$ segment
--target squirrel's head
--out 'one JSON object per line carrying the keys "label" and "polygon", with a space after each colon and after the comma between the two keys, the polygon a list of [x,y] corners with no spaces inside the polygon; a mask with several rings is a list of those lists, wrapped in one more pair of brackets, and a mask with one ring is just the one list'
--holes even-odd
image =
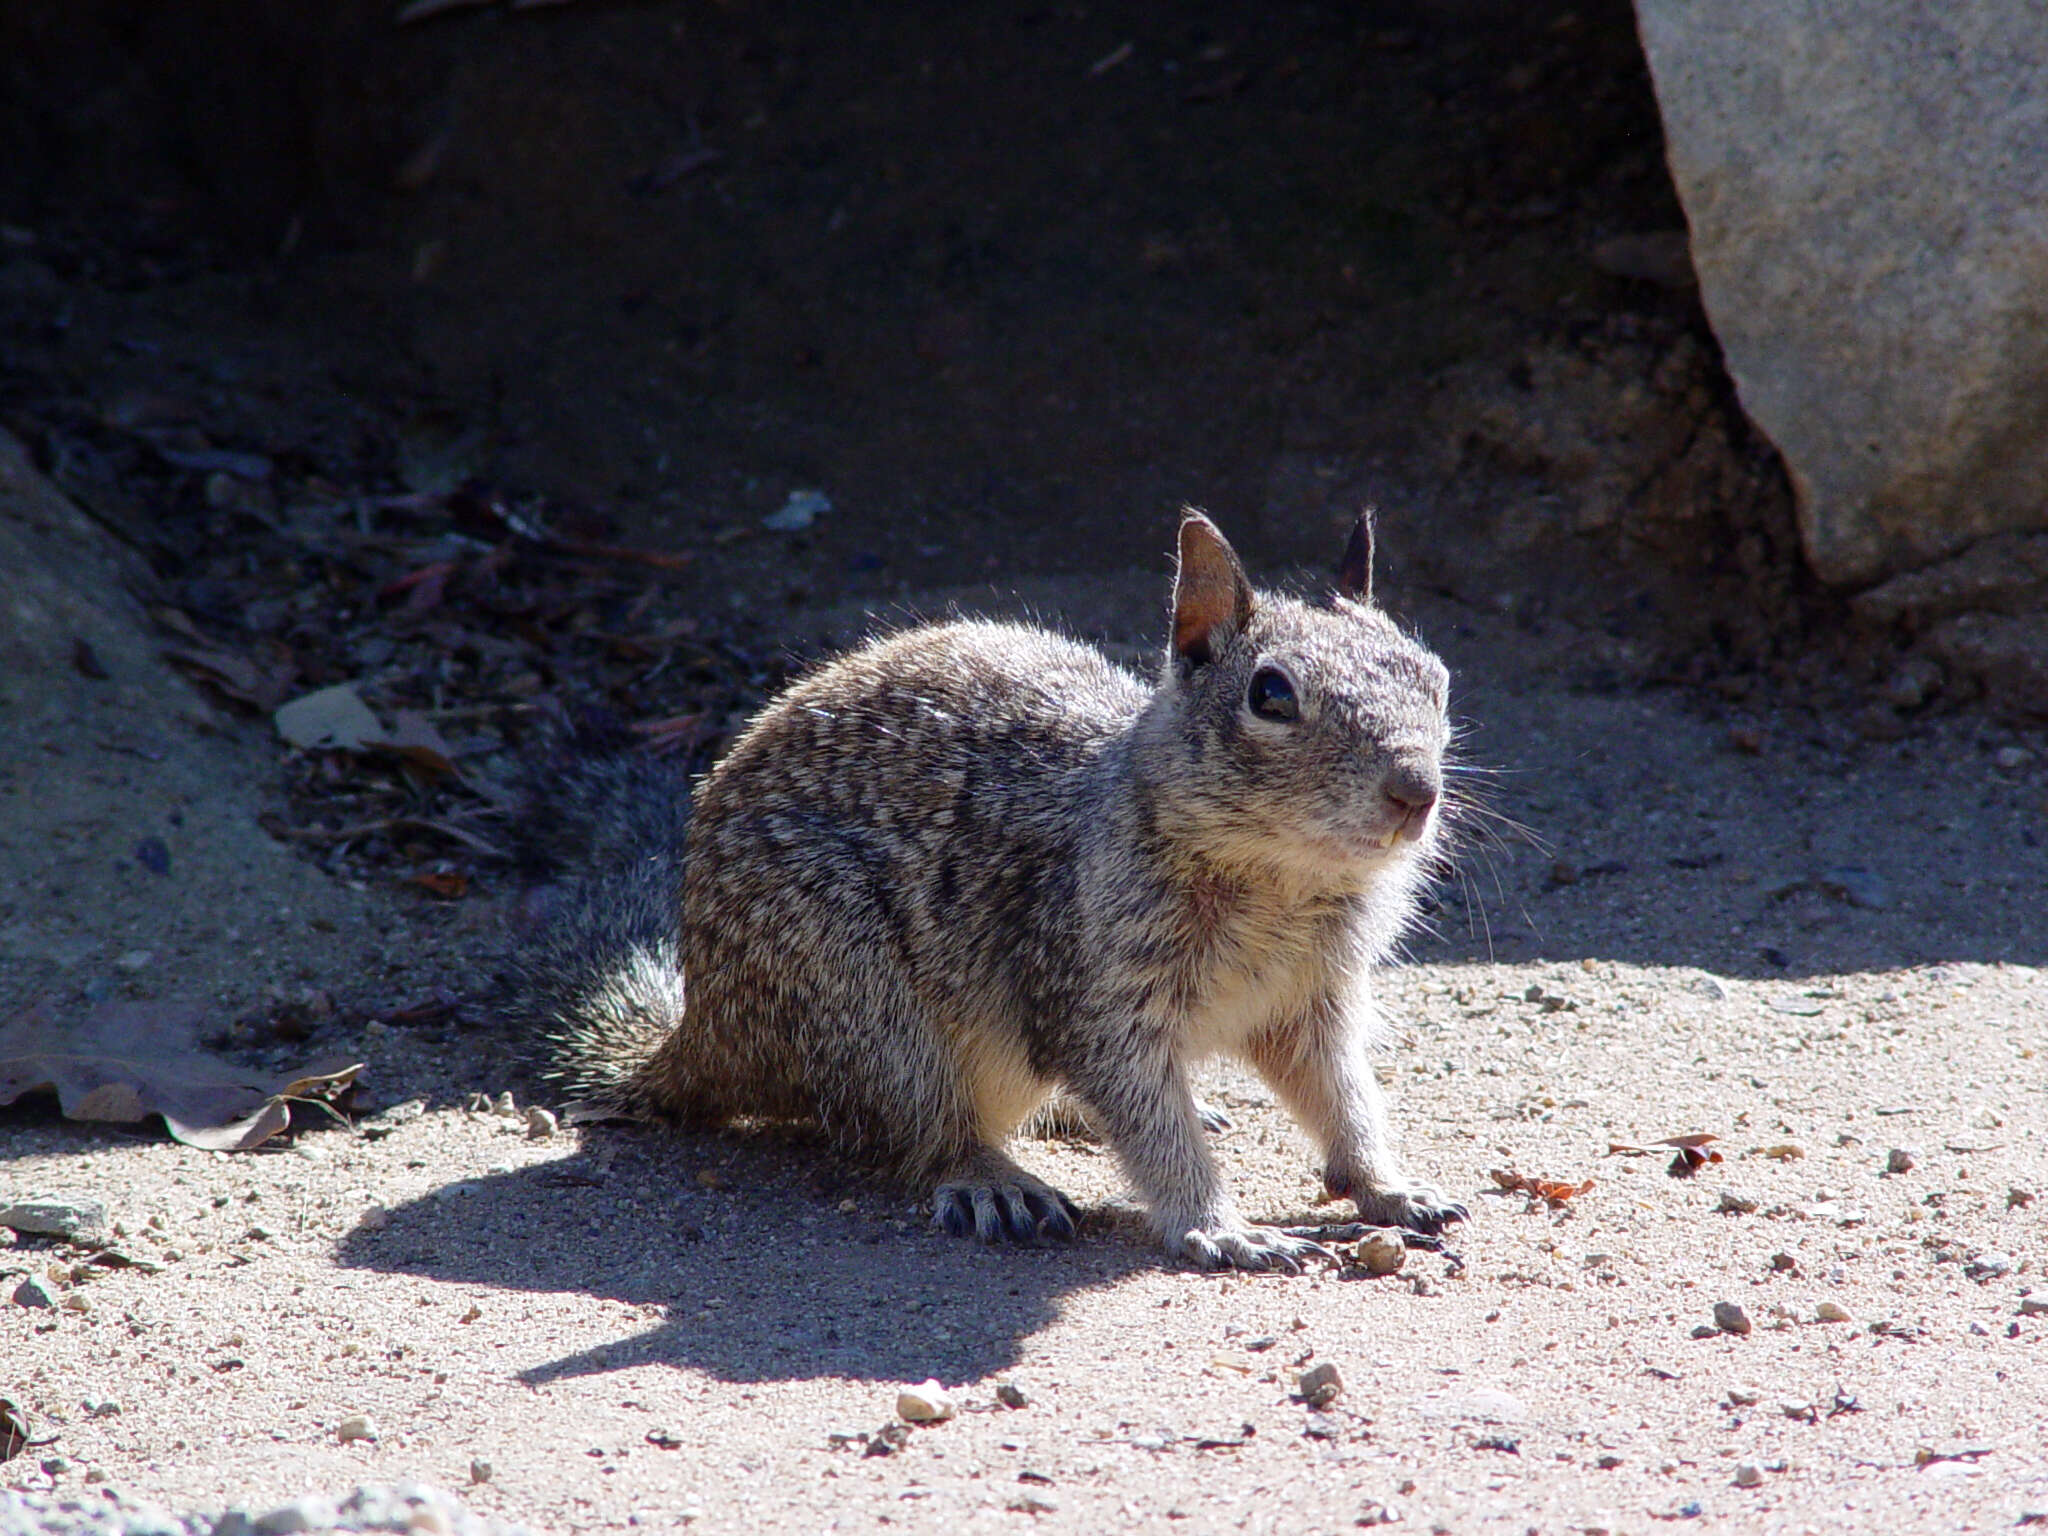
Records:
{"label": "squirrel's head", "polygon": [[1345,552],[1334,592],[1321,604],[1253,590],[1228,542],[1208,518],[1190,509],[1181,524],[1172,638],[1155,717],[1175,822],[1206,854],[1230,863],[1287,868],[1311,883],[1350,884],[1393,865],[1417,865],[1435,840],[1441,818],[1448,676],[1442,661],[1406,634],[1371,601],[1372,529],[1370,513],[1360,516]]}

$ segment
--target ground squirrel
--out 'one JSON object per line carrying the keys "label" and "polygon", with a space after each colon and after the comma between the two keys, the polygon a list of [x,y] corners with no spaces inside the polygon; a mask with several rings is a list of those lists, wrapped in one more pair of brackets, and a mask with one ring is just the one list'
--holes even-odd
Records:
{"label": "ground squirrel", "polygon": [[1076,1208],[1005,1153],[1005,1140],[1056,1090],[1073,1097],[1116,1152],[1169,1253],[1208,1266],[1293,1268],[1315,1245],[1241,1216],[1206,1145],[1189,1079],[1202,1057],[1229,1053],[1256,1068],[1323,1151],[1325,1185],[1369,1220],[1432,1232],[1465,1210],[1401,1173],[1368,1051],[1379,1024],[1368,981],[1408,921],[1443,819],[1447,669],[1371,603],[1371,521],[1359,519],[1331,597],[1316,604],[1254,590],[1221,532],[1192,510],[1181,523],[1170,645],[1150,686],[1085,646],[1035,628],[969,620],[909,629],[845,654],[775,698],[696,788],[692,803],[649,766],[615,762],[568,775],[536,812],[586,871],[566,902],[512,957],[513,1010],[552,1042],[557,1079],[603,1109],[706,1123],[744,1117],[814,1119],[845,1152],[931,1183],[939,1224],[986,1241],[1071,1238]]}

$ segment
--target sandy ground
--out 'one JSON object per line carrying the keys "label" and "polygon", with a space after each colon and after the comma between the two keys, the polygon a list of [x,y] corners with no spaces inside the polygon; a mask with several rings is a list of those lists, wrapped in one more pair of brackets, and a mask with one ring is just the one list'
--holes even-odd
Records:
{"label": "sandy ground", "polygon": [[[2048,1012],[2048,755],[2041,737],[1953,715],[1880,745],[1800,710],[1615,682],[1620,658],[1597,636],[1421,603],[1410,614],[1452,663],[1480,793],[1539,837],[1471,847],[1384,995],[1398,1028],[1385,1064],[1411,1162],[1473,1207],[1450,1246],[1385,1279],[1211,1275],[1176,1270],[1150,1251],[1110,1160],[1090,1145],[1047,1142],[1025,1154],[1089,1210],[1084,1240],[1068,1251],[983,1251],[932,1232],[916,1200],[787,1141],[598,1129],[547,1136],[463,1098],[517,1086],[490,1031],[371,1023],[280,1054],[359,1053],[371,1103],[427,1105],[244,1156],[197,1152],[145,1131],[67,1124],[42,1104],[0,1110],[0,1192],[103,1200],[143,1269],[74,1271],[77,1254],[35,1239],[0,1252],[1,1285],[42,1276],[59,1307],[0,1306],[0,1389],[58,1438],[0,1469],[0,1484],[97,1496],[94,1485],[174,1506],[262,1503],[408,1477],[463,1488],[476,1508],[543,1529],[1335,1531],[1384,1520],[1430,1531],[1945,1530],[2008,1527],[2048,1512],[2048,1319],[2026,1305],[2047,1300],[2048,1084],[2040,1054]],[[357,979],[379,948],[481,983],[494,942],[490,921],[336,888],[333,914],[275,923],[261,950],[126,879],[82,904],[52,869],[90,870],[128,841],[147,789],[105,790],[99,833],[79,822],[60,862],[30,807],[50,761],[33,732],[9,731],[6,853],[14,929],[63,920],[87,946],[68,960],[10,954],[9,993],[184,990],[243,997],[278,978]],[[1209,1088],[1236,1123],[1219,1147],[1248,1210],[1271,1220],[1318,1220],[1308,1149],[1256,1080],[1224,1070]],[[1025,591],[1024,603],[1130,648],[1158,610],[1155,573]],[[900,1386],[933,1377],[958,1392],[960,1417],[885,1440]],[[1666,1159],[1610,1149],[1707,1131],[1726,1160],[1675,1179]],[[287,858],[236,867],[248,903],[286,903],[310,867]],[[1556,1210],[1495,1191],[1495,1168],[1593,1185]],[[216,796],[249,802],[267,743],[251,731],[217,768]],[[119,965],[155,920],[177,929],[176,967]],[[1298,1373],[1329,1361],[1345,1391],[1321,1411],[1297,1400]],[[1740,1306],[1752,1331],[1715,1330],[1719,1302]],[[62,699],[12,718],[55,730]],[[352,1415],[373,1420],[375,1441],[338,1437]]]}

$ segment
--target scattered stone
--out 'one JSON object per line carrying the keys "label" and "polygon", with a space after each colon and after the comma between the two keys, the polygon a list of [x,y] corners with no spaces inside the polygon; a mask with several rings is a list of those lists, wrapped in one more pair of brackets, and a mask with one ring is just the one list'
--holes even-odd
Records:
{"label": "scattered stone", "polygon": [[1728,1389],[1727,1400],[1732,1406],[1754,1406],[1762,1400],[1763,1394],[1762,1389],[1749,1385],[1742,1385]]}
{"label": "scattered stone", "polygon": [[255,1519],[252,1526],[259,1536],[293,1536],[299,1532],[332,1530],[340,1520],[339,1512],[331,1501],[316,1494],[308,1494],[271,1510]]}
{"label": "scattered stone", "polygon": [[1980,1282],[2003,1277],[2011,1273],[2015,1266],[2015,1261],[2010,1255],[1994,1250],[1985,1250],[1967,1262],[1963,1270],[1966,1277]]}
{"label": "scattered stone", "polygon": [[88,1314],[91,1310],[91,1304],[88,1298],[80,1294],[73,1293],[64,1297],[61,1305],[63,1310],[78,1314]]}
{"label": "scattered stone", "polygon": [[2031,1317],[2048,1315],[2048,1298],[2028,1297],[2020,1299],[2018,1311],[2020,1316]]}
{"label": "scattered stone", "polygon": [[27,1308],[53,1308],[56,1304],[55,1297],[45,1283],[34,1277],[29,1277],[21,1282],[12,1293],[12,1299],[15,1304]]}
{"label": "scattered stone", "polygon": [[555,1136],[559,1124],[557,1116],[551,1111],[538,1105],[528,1107],[525,1116],[526,1137],[533,1140],[544,1140]]}
{"label": "scattered stone", "polygon": [[1764,1479],[1762,1469],[1754,1464],[1744,1463],[1737,1466],[1733,1479],[1735,1486],[1742,1488],[1755,1488],[1761,1485]]}
{"label": "scattered stone", "polygon": [[1844,1307],[1832,1301],[1823,1301],[1816,1306],[1815,1317],[1818,1323],[1843,1323],[1852,1321],[1851,1315]]}
{"label": "scattered stone", "polygon": [[358,1134],[368,1140],[379,1140],[389,1136],[401,1128],[422,1118],[427,1108],[424,1099],[411,1099],[391,1106],[359,1122],[357,1126]]}
{"label": "scattered stone", "polygon": [[900,1422],[892,1422],[883,1426],[869,1436],[863,1453],[863,1457],[886,1457],[894,1454],[908,1444],[910,1432],[907,1426]]}
{"label": "scattered stone", "polygon": [[1803,1145],[1791,1141],[1769,1145],[1762,1149],[1762,1155],[1773,1160],[1788,1161],[1804,1158],[1806,1154]]}
{"label": "scattered stone", "polygon": [[901,1419],[909,1423],[938,1423],[954,1418],[958,1412],[957,1404],[936,1379],[928,1379],[918,1385],[900,1390],[896,1400],[896,1412]]}
{"label": "scattered stone", "polygon": [[1385,1276],[1394,1274],[1401,1270],[1407,1258],[1407,1248],[1399,1233],[1391,1229],[1375,1229],[1366,1233],[1357,1243],[1354,1250],[1356,1264],[1370,1275]]}
{"label": "scattered stone", "polygon": [[1716,1338],[1721,1336],[1721,1330],[1712,1324],[1701,1323],[1692,1328],[1689,1336],[1696,1340],[1702,1340]]}
{"label": "scattered stone", "polygon": [[1857,866],[1833,866],[1821,871],[1816,883],[1824,894],[1854,907],[1876,910],[1888,909],[1892,900],[1887,881],[1874,872]]}
{"label": "scattered stone", "polygon": [[469,1476],[472,1484],[481,1484],[489,1482],[493,1474],[492,1464],[487,1460],[480,1458],[472,1458],[469,1469]]}
{"label": "scattered stone", "polygon": [[1782,1251],[1771,1255],[1770,1266],[1774,1272],[1783,1273],[1790,1273],[1796,1271],[1798,1267],[1797,1260],[1793,1255]]}
{"label": "scattered stone", "polygon": [[784,532],[797,532],[809,529],[820,515],[832,510],[832,500],[824,493],[814,489],[798,489],[790,492],[783,506],[761,519],[761,526],[771,531]]}
{"label": "scattered stone", "polygon": [[1030,1399],[1022,1389],[1012,1382],[1001,1382],[995,1388],[996,1401],[1006,1408],[1016,1410],[1030,1406]]}
{"label": "scattered stone", "polygon": [[1354,1522],[1356,1527],[1369,1527],[1394,1524],[1401,1521],[1402,1514],[1398,1506],[1390,1502],[1367,1498]]}
{"label": "scattered stone", "polygon": [[1885,1172],[1889,1175],[1906,1174],[1914,1169],[1919,1155],[1917,1149],[1905,1147],[1893,1147],[1887,1153]]}
{"label": "scattered stone", "polygon": [[1334,1362],[1322,1362],[1301,1373],[1297,1385],[1299,1395],[1311,1408],[1320,1409],[1326,1407],[1342,1394],[1344,1385],[1339,1367]]}
{"label": "scattered stone", "polygon": [[1688,978],[1683,985],[1686,990],[1715,1003],[1725,1003],[1731,995],[1729,988],[1722,979],[1710,973],[1701,971]]}
{"label": "scattered stone", "polygon": [[2028,766],[2035,760],[2035,754],[2027,748],[2016,745],[2009,745],[1999,748],[1993,755],[1994,764],[2000,771],[2010,773],[2015,772]]}
{"label": "scattered stone", "polygon": [[1743,1214],[1753,1214],[1759,1209],[1760,1203],[1757,1199],[1734,1191],[1725,1189],[1719,1192],[1717,1210],[1722,1213]]}
{"label": "scattered stone", "polygon": [[96,1201],[37,1198],[13,1203],[0,1208],[0,1225],[22,1233],[53,1237],[84,1245],[97,1244],[105,1239],[110,1225],[106,1206]]}
{"label": "scattered stone", "polygon": [[1939,663],[1928,657],[1916,655],[1906,658],[1884,683],[1881,691],[1887,703],[1900,710],[1916,710],[1941,690],[1945,674]]}
{"label": "scattered stone", "polygon": [[1714,1324],[1720,1331],[1731,1334],[1745,1336],[1751,1333],[1754,1325],[1745,1310],[1738,1304],[1727,1301],[1721,1301],[1714,1304],[1713,1311]]}
{"label": "scattered stone", "polygon": [[345,1416],[337,1425],[335,1432],[338,1440],[343,1443],[358,1441],[376,1442],[379,1438],[379,1429],[372,1417],[362,1414]]}

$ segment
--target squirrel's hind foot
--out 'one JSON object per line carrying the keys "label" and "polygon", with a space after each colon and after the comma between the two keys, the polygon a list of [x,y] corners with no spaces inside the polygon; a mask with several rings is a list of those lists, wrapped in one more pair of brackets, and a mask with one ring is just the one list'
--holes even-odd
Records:
{"label": "squirrel's hind foot", "polygon": [[955,1236],[975,1238],[986,1245],[1008,1240],[1020,1243],[1071,1242],[1077,1235],[1080,1211],[1064,1193],[1027,1173],[1002,1154],[986,1148],[970,1157],[938,1183],[934,1197],[934,1224]]}
{"label": "squirrel's hind foot", "polygon": [[1232,1268],[1249,1271],[1278,1270],[1298,1275],[1308,1259],[1324,1259],[1336,1264],[1337,1256],[1319,1243],[1273,1228],[1233,1222],[1217,1222],[1167,1236],[1166,1246],[1170,1254],[1206,1269]]}

